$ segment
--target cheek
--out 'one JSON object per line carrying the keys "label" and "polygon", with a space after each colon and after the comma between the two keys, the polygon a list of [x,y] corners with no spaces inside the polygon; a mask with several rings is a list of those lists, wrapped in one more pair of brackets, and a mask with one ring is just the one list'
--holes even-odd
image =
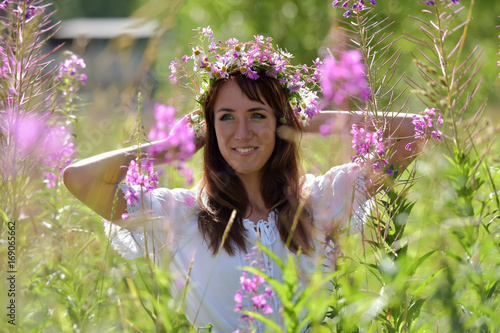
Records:
{"label": "cheek", "polygon": [[275,139],[276,133],[276,129],[273,127],[267,127],[265,128],[264,128],[260,131],[261,135],[261,137],[267,139],[265,140],[270,140],[274,141]]}
{"label": "cheek", "polygon": [[274,128],[267,128],[261,131],[261,139],[262,141],[267,143],[266,148],[267,146],[267,150],[271,153],[274,150],[276,142],[276,132]]}

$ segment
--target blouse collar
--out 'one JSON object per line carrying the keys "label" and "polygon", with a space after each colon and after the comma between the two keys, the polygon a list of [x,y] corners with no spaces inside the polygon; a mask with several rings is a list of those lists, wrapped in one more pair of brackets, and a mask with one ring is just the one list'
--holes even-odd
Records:
{"label": "blouse collar", "polygon": [[255,223],[246,218],[242,218],[243,226],[248,232],[247,234],[252,241],[257,241],[259,234],[260,236],[260,242],[265,246],[269,246],[274,243],[277,239],[278,230],[276,224],[276,212],[272,211],[269,215],[267,221],[265,221],[262,219]]}

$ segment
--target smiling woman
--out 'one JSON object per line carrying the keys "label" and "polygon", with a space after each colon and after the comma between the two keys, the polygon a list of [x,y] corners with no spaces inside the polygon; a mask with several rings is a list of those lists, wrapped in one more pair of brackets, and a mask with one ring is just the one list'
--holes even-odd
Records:
{"label": "smiling woman", "polygon": [[[235,247],[243,251],[248,251],[240,221],[244,217],[252,221],[266,220],[271,212],[279,210],[279,230],[283,243],[287,239],[299,202],[303,200],[299,179],[302,174],[297,142],[281,138],[278,134],[277,127],[285,127],[294,132],[301,132],[301,126],[292,111],[284,91],[277,80],[266,76],[260,77],[256,80],[249,79],[237,71],[227,78],[216,81],[206,95],[203,108],[207,126],[204,156],[204,172],[201,184],[207,194],[207,203],[201,202],[200,228],[210,248],[215,254],[222,242],[222,236],[233,210],[237,210],[236,221],[223,245],[225,250],[231,254],[235,254]],[[305,216],[310,212],[304,210],[290,246],[294,252],[300,244],[305,252],[311,247],[310,232],[311,220]],[[221,176],[226,180],[222,184]]]}
{"label": "smiling woman", "polygon": [[[265,253],[246,256],[259,241],[283,262],[291,254],[300,257],[300,269],[304,276],[315,271],[325,258],[335,263],[336,245],[328,237],[342,229],[360,230],[363,224],[366,195],[365,181],[371,176],[363,171],[371,168],[353,163],[333,167],[323,175],[305,174],[301,168],[298,141],[305,122],[316,116],[306,129],[317,132],[319,124],[332,118],[349,126],[362,120],[363,116],[345,112],[328,112],[317,114],[316,95],[306,86],[317,79],[315,71],[303,67],[292,67],[282,52],[275,50],[267,39],[257,36],[255,42],[242,43],[232,40],[226,42],[227,48],[217,50],[228,58],[217,57],[219,63],[211,63],[197,46],[190,59],[202,62],[195,67],[209,75],[209,83],[200,100],[202,107],[200,118],[205,120],[196,124],[195,128],[206,128],[198,133],[197,149],[203,148],[203,172],[201,182],[193,189],[175,189],[159,188],[152,190],[136,186],[121,185],[126,173],[122,166],[137,158],[137,147],[102,154],[76,163],[66,169],[64,175],[65,184],[75,196],[113,224],[105,221],[113,245],[127,259],[140,258],[147,252],[161,268],[169,269],[174,276],[184,280],[189,277],[189,288],[173,282],[171,286],[173,296],[184,295],[185,315],[196,328],[212,325],[212,332],[230,332],[245,324],[246,317],[233,310],[249,309],[271,317],[276,324],[284,328],[280,299],[259,278],[240,277],[239,267],[249,266],[255,261],[263,263],[262,268],[269,277],[281,281],[284,276]],[[164,144],[173,141],[174,131],[166,139],[141,146],[143,150],[160,151],[153,161],[158,164],[176,159],[176,147]],[[394,147],[402,147],[409,136],[411,118],[397,116],[397,134],[404,137]],[[242,299],[240,281],[245,281],[244,288],[251,289],[255,297]],[[250,325],[259,332],[264,332],[267,326],[258,320]],[[404,151],[392,154],[391,163],[396,163],[395,157],[410,160]],[[139,202],[127,201],[124,196],[138,198]],[[395,136],[394,130],[383,132],[387,136]],[[126,211],[128,220],[119,219]],[[211,35],[207,29],[202,34]]]}

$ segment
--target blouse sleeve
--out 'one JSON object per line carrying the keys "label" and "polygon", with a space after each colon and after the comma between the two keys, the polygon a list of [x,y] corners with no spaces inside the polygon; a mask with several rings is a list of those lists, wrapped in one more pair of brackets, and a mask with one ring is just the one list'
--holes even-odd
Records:
{"label": "blouse sleeve", "polygon": [[159,188],[149,192],[143,190],[138,186],[119,185],[123,195],[129,190],[138,195],[140,202],[126,205],[128,217],[118,225],[104,220],[104,226],[106,235],[113,246],[125,259],[131,260],[144,256],[147,247],[148,253],[151,258],[159,257],[163,249],[168,246],[170,252],[175,251],[174,234],[176,239],[181,238],[193,230],[192,219],[195,210],[196,200],[193,192],[185,189],[173,189]]}
{"label": "blouse sleeve", "polygon": [[357,164],[352,163],[344,165],[335,166],[323,175],[316,177],[311,174],[307,174],[305,179],[306,185],[310,190],[310,194],[309,199],[312,206],[314,219],[316,227],[325,233],[329,233],[335,229],[346,229],[352,232],[358,232],[362,230],[369,205],[366,194],[364,183],[364,178],[361,172],[361,168]]}

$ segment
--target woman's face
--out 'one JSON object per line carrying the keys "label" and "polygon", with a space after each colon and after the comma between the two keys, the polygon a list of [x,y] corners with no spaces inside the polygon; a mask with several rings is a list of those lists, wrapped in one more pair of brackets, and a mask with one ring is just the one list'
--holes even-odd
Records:
{"label": "woman's face", "polygon": [[276,119],[273,110],[267,103],[263,104],[257,101],[250,100],[243,92],[235,81],[228,81],[221,86],[214,104],[214,125],[219,149],[224,159],[235,171],[238,176],[256,176],[269,159],[275,147]]}

